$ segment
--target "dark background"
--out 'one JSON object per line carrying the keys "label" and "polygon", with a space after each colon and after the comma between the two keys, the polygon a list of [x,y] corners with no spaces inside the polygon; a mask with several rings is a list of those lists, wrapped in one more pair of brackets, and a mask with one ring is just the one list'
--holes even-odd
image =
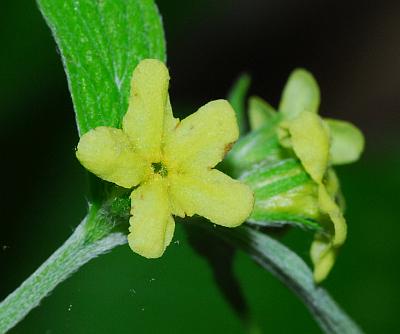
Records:
{"label": "dark background", "polygon": [[[176,110],[190,107],[193,111],[209,100],[223,97],[239,72],[247,71],[254,77],[250,93],[259,95],[276,105],[287,77],[293,68],[302,66],[314,73],[322,89],[321,113],[325,116],[345,119],[358,125],[365,132],[367,143],[366,151],[359,163],[338,168],[348,206],[349,238],[330,277],[324,284],[334,297],[368,333],[392,333],[398,330],[398,311],[400,307],[399,235],[400,225],[397,212],[400,186],[400,116],[400,1],[241,0],[197,1],[159,0],[158,4],[164,20],[168,47],[168,64],[172,75],[171,98]],[[61,62],[52,38],[33,1],[3,1],[0,5],[0,93],[1,148],[0,300],[12,291],[31,273],[68,237],[85,213],[86,174],[74,157],[74,148],[78,140],[73,111]],[[179,227],[174,240],[162,260],[146,261],[124,246],[91,262],[59,287],[11,333],[242,333],[243,328],[215,285],[209,267],[187,244],[183,231]],[[235,269],[257,322],[267,333],[319,333],[318,329],[305,308],[286,288],[240,253],[235,262]],[[306,258],[311,236],[302,231],[292,231],[284,239]]]}

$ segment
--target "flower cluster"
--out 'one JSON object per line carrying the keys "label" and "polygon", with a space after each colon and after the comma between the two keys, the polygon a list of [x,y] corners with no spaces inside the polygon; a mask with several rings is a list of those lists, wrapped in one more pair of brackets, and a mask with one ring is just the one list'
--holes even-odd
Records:
{"label": "flower cluster", "polygon": [[238,226],[246,220],[266,226],[288,222],[318,230],[310,251],[314,269],[314,280],[319,282],[325,279],[333,266],[339,249],[346,240],[347,226],[343,214],[343,203],[338,180],[332,166],[352,162],[358,159],[363,149],[364,141],[362,134],[356,127],[347,122],[321,118],[318,114],[320,95],[318,86],[311,74],[301,69],[294,71],[285,85],[278,111],[257,96],[250,99],[249,117],[251,132],[245,136],[233,147],[226,160],[229,173],[242,181],[238,181],[213,168],[222,160],[240,135],[234,110],[226,100],[219,100],[210,102],[188,117],[181,121],[173,116],[168,94],[169,74],[165,65],[160,61],[147,59],[139,63],[132,76],[129,108],[122,121],[122,129],[101,126],[91,130],[81,137],[76,154],[82,165],[102,179],[126,188],[132,188],[129,244],[133,251],[148,258],[156,258],[162,255],[172,239],[175,226],[173,215],[183,217],[198,214],[216,224],[228,227]]}

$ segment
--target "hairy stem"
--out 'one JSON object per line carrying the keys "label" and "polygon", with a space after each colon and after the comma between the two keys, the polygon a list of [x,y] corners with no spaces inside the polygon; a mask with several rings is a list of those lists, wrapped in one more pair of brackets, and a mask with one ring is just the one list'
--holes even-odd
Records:
{"label": "hairy stem", "polygon": [[[110,228],[99,228],[100,224],[107,224],[103,219],[99,220],[98,211],[92,207],[88,215],[79,225],[74,232],[64,244],[54,253],[28,278],[0,304],[0,333],[3,334],[13,327],[20,321],[34,308],[39,305],[40,301],[50,293],[59,284],[66,279],[86,263],[99,255],[109,251],[116,246],[126,243],[126,236],[121,233],[112,233]],[[102,231],[101,235],[97,234],[99,230]]]}
{"label": "hairy stem", "polygon": [[[325,290],[314,283],[312,272],[300,257],[285,246],[267,235],[251,228],[243,226],[235,229],[223,229],[211,227],[213,232],[218,234],[222,238],[229,243],[247,253],[251,258],[265,269],[269,271],[297,295],[309,310],[320,327],[325,333],[340,334],[354,334],[363,333],[360,328],[340,307]],[[203,226],[210,224],[200,224]]]}
{"label": "hairy stem", "polygon": [[[5,333],[19,322],[49,294],[53,289],[90,260],[128,241],[125,234],[113,232],[121,222],[126,220],[125,216],[114,216],[110,210],[114,207],[106,205],[99,209],[92,205],[87,216],[79,225],[69,239],[24,282],[0,304],[0,334]],[[195,221],[193,225],[204,228],[211,233],[220,237],[233,246],[238,248],[246,253],[265,269],[273,274],[296,294],[310,311],[314,318],[325,333],[342,334],[357,334],[362,332],[355,322],[341,309],[325,290],[315,284],[310,270],[300,257],[282,244],[263,233],[248,227],[241,227],[233,229],[215,227],[202,221],[198,225]],[[122,210],[118,203],[114,208],[114,213]]]}

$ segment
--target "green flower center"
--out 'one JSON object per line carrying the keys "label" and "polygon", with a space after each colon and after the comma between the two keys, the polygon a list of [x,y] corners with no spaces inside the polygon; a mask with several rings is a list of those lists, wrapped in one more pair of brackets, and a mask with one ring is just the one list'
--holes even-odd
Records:
{"label": "green flower center", "polygon": [[162,176],[162,177],[166,177],[168,175],[168,171],[164,164],[161,162],[155,162],[157,163],[152,163],[151,166],[153,170],[153,172]]}

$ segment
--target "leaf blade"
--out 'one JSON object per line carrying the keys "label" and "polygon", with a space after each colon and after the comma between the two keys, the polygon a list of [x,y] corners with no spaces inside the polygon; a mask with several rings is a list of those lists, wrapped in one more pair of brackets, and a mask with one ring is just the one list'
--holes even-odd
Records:
{"label": "leaf blade", "polygon": [[51,30],[60,50],[67,77],[76,115],[76,120],[80,134],[84,134],[91,129],[102,125],[106,126],[119,127],[122,117],[127,109],[131,75],[138,62],[145,58],[154,58],[166,61],[164,35],[161,20],[153,0],[108,0],[100,1],[78,0],[38,0],[38,6]]}

